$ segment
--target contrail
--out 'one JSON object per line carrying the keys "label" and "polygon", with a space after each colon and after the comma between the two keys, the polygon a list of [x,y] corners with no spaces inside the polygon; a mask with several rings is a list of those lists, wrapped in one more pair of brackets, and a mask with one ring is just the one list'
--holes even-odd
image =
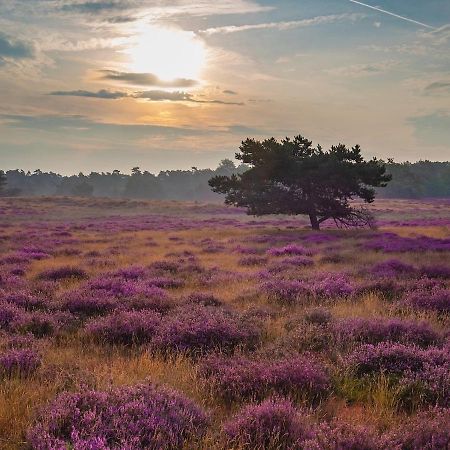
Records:
{"label": "contrail", "polygon": [[437,28],[429,25],[412,19],[402,16],[396,14],[374,6],[363,3],[359,1],[353,0],[349,0],[350,2],[361,5],[379,12],[398,18],[427,28],[431,29],[435,29]]}

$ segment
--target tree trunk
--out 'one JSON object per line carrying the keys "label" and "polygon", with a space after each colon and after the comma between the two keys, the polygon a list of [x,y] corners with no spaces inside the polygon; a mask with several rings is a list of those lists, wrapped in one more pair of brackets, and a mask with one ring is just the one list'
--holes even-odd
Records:
{"label": "tree trunk", "polygon": [[315,230],[320,230],[320,224],[316,214],[314,213],[310,213],[309,216],[311,224],[312,229]]}

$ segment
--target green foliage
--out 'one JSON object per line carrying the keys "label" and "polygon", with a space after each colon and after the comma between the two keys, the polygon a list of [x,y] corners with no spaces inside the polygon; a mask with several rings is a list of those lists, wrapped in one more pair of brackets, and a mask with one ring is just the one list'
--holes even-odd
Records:
{"label": "green foliage", "polygon": [[7,181],[6,176],[3,171],[0,171],[0,194],[4,192]]}
{"label": "green foliage", "polygon": [[[26,172],[22,170],[7,170],[6,175],[8,184],[1,195],[8,196],[18,195],[29,196],[74,195],[74,188],[84,181],[93,187],[93,196],[102,197],[122,197],[126,195],[131,197],[182,200],[217,201],[220,197],[211,190],[208,184],[210,178],[219,175],[228,176],[241,174],[249,169],[249,165],[243,163],[236,165],[230,160],[223,160],[216,169],[167,170],[155,175],[150,173],[142,181],[152,179],[151,184],[157,183],[158,188],[146,189],[146,183],[137,183],[138,186],[132,189],[130,185],[125,195],[127,186],[132,175],[121,173],[118,169],[111,172],[92,172],[88,175],[81,174],[69,176],[64,176],[51,172],[45,172],[38,170],[31,172]],[[391,198],[450,198],[450,162],[440,162],[420,161],[415,163],[398,163],[388,162],[386,166],[388,174],[392,174],[393,178],[386,188],[376,188],[376,197]]]}
{"label": "green foliage", "polygon": [[93,186],[87,182],[83,181],[72,188],[72,194],[75,196],[84,197],[88,197],[92,196],[93,192]]}
{"label": "green foliage", "polygon": [[291,139],[287,138],[279,142],[273,138],[262,141],[248,139],[243,142],[235,158],[251,167],[241,175],[215,176],[209,182],[214,192],[227,195],[224,201],[228,204],[247,208],[249,214],[257,215],[274,214],[305,214],[310,217],[312,228],[319,229],[321,223],[330,218],[339,225],[346,226],[370,225],[371,217],[362,209],[356,209],[349,204],[352,198],[360,198],[367,203],[371,203],[375,197],[374,187],[384,187],[391,178],[386,172],[385,162],[375,159],[364,161],[359,145],[350,149],[341,143],[325,152],[320,146],[313,147],[312,142],[300,135]]}
{"label": "green foliage", "polygon": [[450,162],[440,162],[420,161],[415,163],[406,162],[404,163],[397,163],[391,162],[388,166],[388,173],[392,175],[393,179],[386,189],[380,192],[380,196],[387,198],[445,198],[450,197]]}

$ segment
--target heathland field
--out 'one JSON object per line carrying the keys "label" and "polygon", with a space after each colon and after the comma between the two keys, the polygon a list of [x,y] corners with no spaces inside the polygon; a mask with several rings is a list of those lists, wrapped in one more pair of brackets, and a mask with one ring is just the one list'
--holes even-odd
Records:
{"label": "heathland field", "polygon": [[332,223],[321,232],[309,231],[304,217],[251,217],[237,209],[214,204],[71,198],[0,199],[0,449],[109,449],[367,449],[448,449],[450,440],[450,201],[380,200],[371,207],[377,218],[377,230],[338,230]]}

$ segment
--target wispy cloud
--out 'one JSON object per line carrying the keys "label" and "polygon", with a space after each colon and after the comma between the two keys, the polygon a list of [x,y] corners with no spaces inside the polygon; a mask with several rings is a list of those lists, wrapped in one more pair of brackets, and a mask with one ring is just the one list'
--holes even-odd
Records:
{"label": "wispy cloud", "polygon": [[450,92],[450,80],[445,80],[447,81],[438,81],[431,83],[424,88],[426,89],[424,89],[426,93],[437,93]]}
{"label": "wispy cloud", "polygon": [[[255,1],[251,0],[199,0],[195,2],[190,2],[183,0],[174,0],[170,2],[147,2],[139,0],[91,0],[87,1],[79,0],[57,0],[56,3],[60,3],[59,9],[66,13],[97,15],[108,15],[112,13],[120,13],[132,11],[142,17],[143,16],[156,20],[177,16],[205,16],[236,14],[245,14],[271,11],[275,7],[262,5]],[[133,16],[125,15],[126,19],[132,20]]]}
{"label": "wispy cloud", "polygon": [[140,91],[134,92],[111,91],[103,89],[95,92],[84,90],[58,91],[53,91],[48,95],[57,96],[65,96],[78,97],[93,98],[107,100],[116,100],[125,98],[144,99],[157,102],[161,101],[182,102],[187,102],[207,104],[216,104],[241,106],[245,103],[239,102],[232,102],[215,99],[205,99],[196,97],[189,93],[182,91],[175,91],[173,92],[161,90]]}
{"label": "wispy cloud", "polygon": [[433,43],[439,45],[446,44],[449,40],[450,42],[450,24],[447,24],[439,28],[435,28],[433,31],[424,33],[420,36],[431,39],[430,38],[435,42]]}
{"label": "wispy cloud", "polygon": [[127,92],[110,91],[103,89],[96,92],[89,91],[85,90],[59,91],[53,91],[48,95],[57,96],[72,96],[92,98],[109,99],[117,99],[124,98],[129,96]]}
{"label": "wispy cloud", "polygon": [[0,32],[0,61],[3,61],[5,59],[18,59],[29,58],[33,57],[34,53],[34,49],[32,45],[26,42],[20,41]]}
{"label": "wispy cloud", "polygon": [[94,1],[74,2],[62,5],[61,8],[64,11],[73,11],[83,13],[87,13],[96,14],[105,11],[110,11],[125,10],[130,8],[131,6],[128,1],[106,0],[101,0],[99,1]]}
{"label": "wispy cloud", "polygon": [[185,88],[195,86],[198,82],[192,79],[180,78],[168,81],[162,80],[152,73],[145,73],[123,72],[111,70],[101,70],[102,76],[101,78],[107,80],[119,81],[129,85],[146,86],[152,86],[170,88]]}
{"label": "wispy cloud", "polygon": [[352,14],[331,15],[312,17],[314,18],[291,21],[269,22],[265,23],[240,25],[237,26],[233,25],[210,28],[203,30],[199,30],[198,33],[204,35],[225,34],[248,31],[252,30],[271,29],[279,30],[280,31],[323,24],[327,24],[344,21],[355,21],[364,17],[366,17],[363,14]]}
{"label": "wispy cloud", "polygon": [[361,64],[349,65],[351,66],[338,67],[327,70],[327,73],[337,76],[353,77],[355,78],[359,77],[375,75],[387,72],[390,69],[398,64],[398,62],[388,60],[390,61],[384,61],[373,63]]}
{"label": "wispy cloud", "polygon": [[405,21],[431,29],[435,29],[436,28],[432,26],[407,17],[403,16],[397,14],[386,10],[379,7],[370,5],[356,0],[348,0],[351,2],[371,9],[380,12],[397,18]]}
{"label": "wispy cloud", "polygon": [[241,102],[230,102],[221,100],[213,99],[209,99],[195,98],[192,94],[184,92],[170,92],[158,90],[151,91],[146,91],[138,93],[134,93],[131,97],[138,98],[147,99],[151,101],[178,101],[209,104],[215,104],[232,105],[241,106],[244,104]]}

